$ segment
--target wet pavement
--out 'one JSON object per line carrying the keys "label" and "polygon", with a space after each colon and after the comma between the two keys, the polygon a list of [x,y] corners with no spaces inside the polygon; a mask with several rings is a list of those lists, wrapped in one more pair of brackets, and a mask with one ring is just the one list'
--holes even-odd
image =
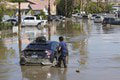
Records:
{"label": "wet pavement", "polygon": [[[93,21],[87,20],[79,20],[75,21],[68,21],[65,23],[59,23],[57,22],[51,23],[51,40],[53,40],[58,41],[58,37],[62,34],[65,38],[66,43],[67,41],[69,51],[69,55],[68,68],[58,68],[47,66],[20,66],[19,63],[19,52],[17,35],[12,36],[7,36],[3,39],[0,40],[0,80],[119,80],[120,78],[119,73],[120,75],[120,45],[120,26],[108,27],[104,27],[99,23],[93,23]],[[33,40],[38,36],[43,35],[47,36],[48,34],[46,33],[48,29],[46,28],[38,29],[35,27],[23,27],[22,30],[22,50]]]}

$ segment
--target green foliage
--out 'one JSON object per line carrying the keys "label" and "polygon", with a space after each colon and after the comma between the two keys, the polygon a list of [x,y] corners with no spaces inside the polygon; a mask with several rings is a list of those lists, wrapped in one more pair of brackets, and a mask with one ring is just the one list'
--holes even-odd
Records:
{"label": "green foliage", "polygon": [[12,28],[12,24],[7,22],[3,22],[5,23],[0,23],[0,30],[4,30],[11,29]]}
{"label": "green foliage", "polygon": [[0,23],[2,20],[2,18],[6,10],[5,4],[0,4]]}
{"label": "green foliage", "polygon": [[47,19],[47,15],[46,17],[45,12],[41,11],[39,15],[40,16],[44,19]]}
{"label": "green foliage", "polygon": [[57,14],[60,15],[66,16],[69,17],[72,15],[73,9],[73,0],[58,0],[60,1],[56,1],[58,2],[57,7]]}
{"label": "green foliage", "polygon": [[96,13],[109,12],[113,10],[112,7],[112,5],[108,4],[108,5],[104,3],[100,2],[102,3],[99,3],[99,7],[96,2],[91,2],[85,7],[85,11],[89,13]]}
{"label": "green foliage", "polygon": [[0,40],[0,50],[1,56],[0,57],[0,61],[4,59],[6,59],[6,54],[5,54],[7,51],[7,47],[4,45],[2,40]]}
{"label": "green foliage", "polygon": [[109,12],[115,10],[113,9],[111,4],[107,5],[106,6],[106,12]]}
{"label": "green foliage", "polygon": [[91,2],[85,7],[85,11],[87,11],[89,13],[99,13],[103,11],[102,7],[98,6],[97,3],[93,2]]}
{"label": "green foliage", "polygon": [[5,15],[13,16],[15,12],[15,11],[11,9],[7,9],[6,6],[6,4],[2,4],[2,2],[1,4],[2,0],[0,0],[0,4],[1,2],[0,7],[0,23],[2,21],[2,17]]}
{"label": "green foliage", "polygon": [[46,12],[40,11],[40,14],[36,15],[37,19],[41,19],[39,18],[42,17],[42,19],[47,19],[47,17],[45,13]]}

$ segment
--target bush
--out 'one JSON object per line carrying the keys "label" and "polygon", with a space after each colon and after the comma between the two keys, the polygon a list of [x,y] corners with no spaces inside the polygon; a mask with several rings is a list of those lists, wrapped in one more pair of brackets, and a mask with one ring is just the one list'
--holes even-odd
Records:
{"label": "bush", "polygon": [[3,30],[12,29],[12,24],[7,22],[3,22],[5,23],[0,23],[0,30]]}
{"label": "bush", "polygon": [[45,12],[41,11],[40,14],[34,15],[38,18],[36,19],[40,19],[40,17],[43,19],[47,19],[47,15],[46,17]]}

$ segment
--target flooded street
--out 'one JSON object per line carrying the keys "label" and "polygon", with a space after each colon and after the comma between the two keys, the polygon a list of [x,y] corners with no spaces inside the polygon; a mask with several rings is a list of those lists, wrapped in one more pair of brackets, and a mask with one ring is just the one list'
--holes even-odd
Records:
{"label": "flooded street", "polygon": [[[61,23],[55,22],[51,23],[51,40],[58,41],[58,37],[62,35],[63,36],[64,36],[68,46],[69,51],[69,55],[68,68],[58,68],[47,66],[20,66],[19,63],[19,54],[18,41],[17,35],[12,35],[14,36],[7,35],[4,37],[0,35],[0,37],[2,37],[5,39],[0,39],[0,80],[120,80],[120,75],[119,77],[120,71],[120,26],[108,27],[104,27],[99,23],[95,23],[91,20],[77,20],[77,22],[75,21],[68,21],[65,23]],[[21,35],[22,37],[22,50],[32,41],[38,36],[43,35],[47,37],[48,34],[46,33],[48,29],[46,28],[38,29],[35,27],[24,27],[23,26]]]}

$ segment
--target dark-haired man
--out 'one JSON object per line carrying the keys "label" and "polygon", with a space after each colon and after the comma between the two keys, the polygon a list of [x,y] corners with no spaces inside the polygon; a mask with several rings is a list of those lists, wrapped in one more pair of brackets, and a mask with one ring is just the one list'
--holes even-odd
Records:
{"label": "dark-haired man", "polygon": [[59,47],[60,55],[58,61],[58,67],[61,67],[61,61],[63,61],[64,67],[65,68],[67,68],[66,61],[66,57],[68,54],[67,44],[64,42],[64,39],[61,35],[59,38],[60,44],[59,42]]}

